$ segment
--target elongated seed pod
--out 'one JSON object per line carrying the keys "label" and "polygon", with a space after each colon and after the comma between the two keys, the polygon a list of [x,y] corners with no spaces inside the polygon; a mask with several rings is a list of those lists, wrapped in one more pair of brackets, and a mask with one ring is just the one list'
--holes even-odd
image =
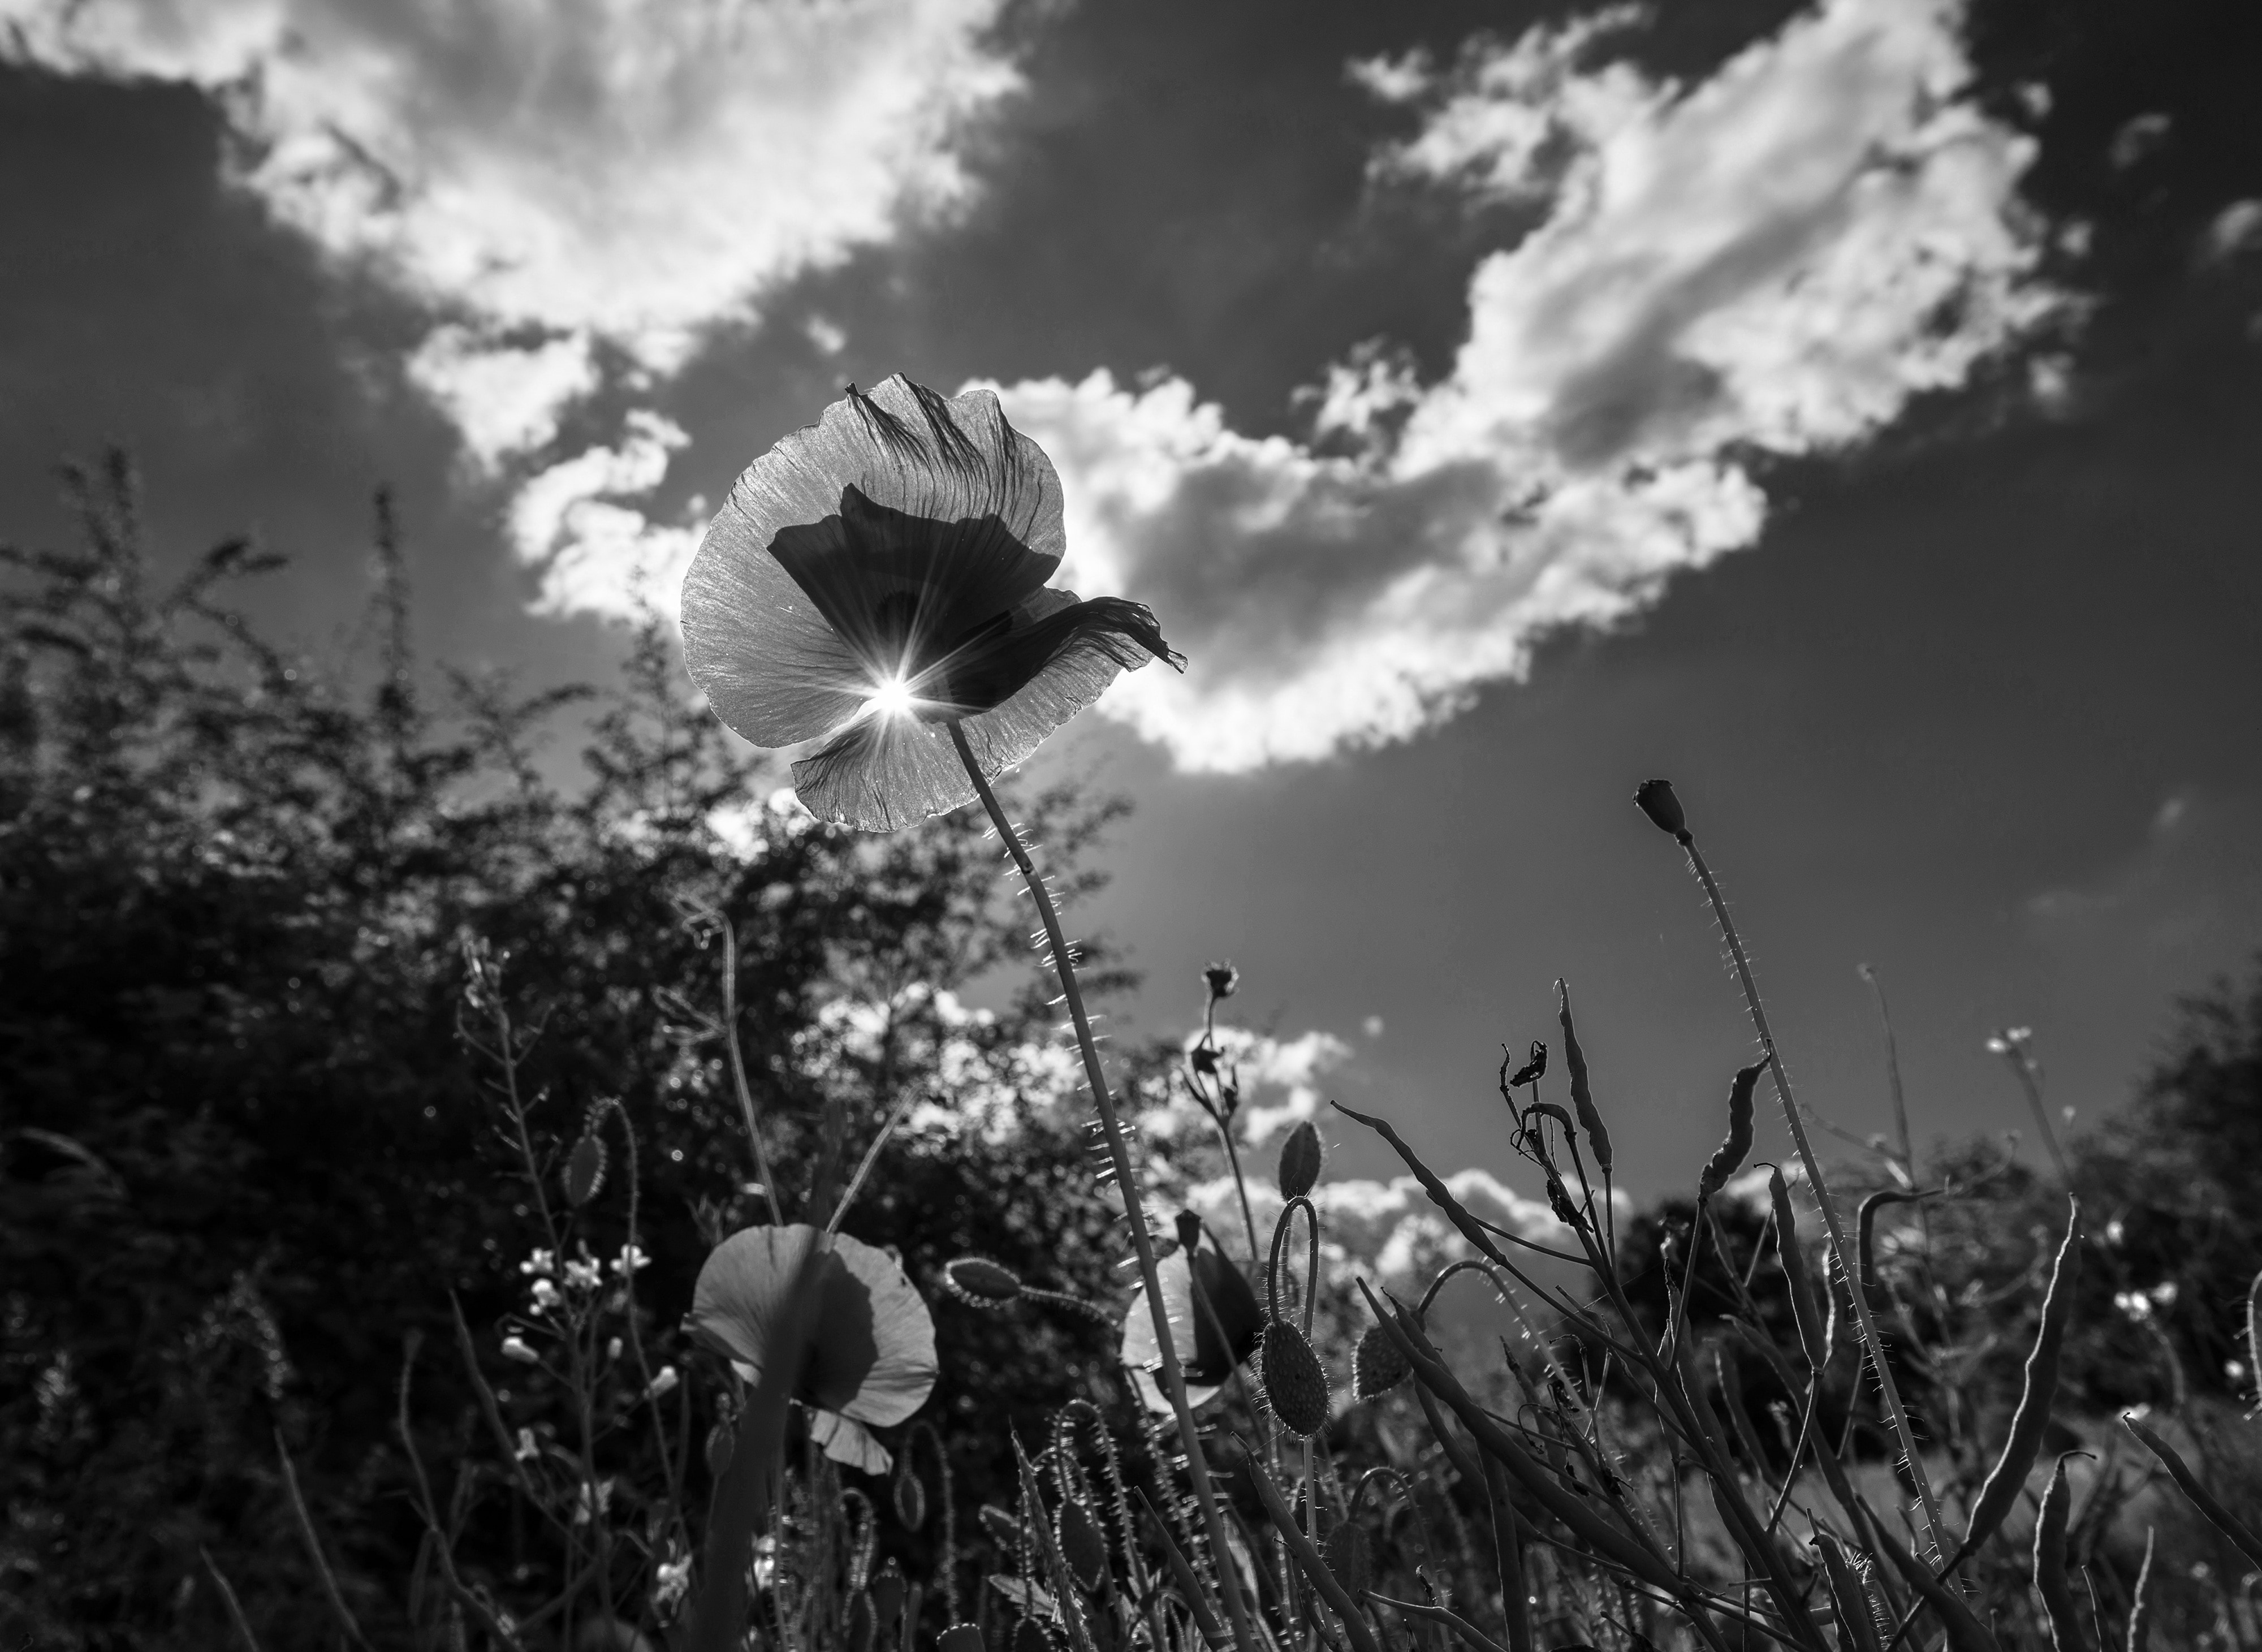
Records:
{"label": "elongated seed pod", "polygon": [[2249,1290],[2246,1332],[2249,1355],[2248,1375],[2258,1386],[2258,1406],[2262,1406],[2262,1273],[2258,1272]]}
{"label": "elongated seed pod", "polygon": [[1566,984],[1558,978],[1559,1016],[1573,1104],[1600,1170],[1608,1175],[1614,1166],[1610,1136],[1593,1100],[1588,1066],[1574,1030]]}
{"label": "elongated seed pod", "polygon": [[2042,1502],[2034,1540],[2032,1581],[2043,1603],[2053,1652],[2085,1652],[2078,1616],[2066,1570],[2066,1529],[2070,1508],[2070,1491],[2065,1473],[2066,1456],[2058,1458]]}
{"label": "elongated seed pod", "polygon": [[2036,1459],[2057,1385],[2063,1338],[2070,1318],[2080,1262],[2078,1205],[2071,1200],[2068,1227],[2056,1259],[2035,1342],[2026,1362],[2024,1386],[2003,1451],[1974,1503],[1963,1543],[1944,1574],[1988,1539],[2012,1507]]}
{"label": "elongated seed pod", "polygon": [[1848,1652],[1881,1652],[1881,1641],[1866,1586],[1845,1559],[1833,1536],[1826,1529],[1817,1528],[1812,1541],[1822,1559],[1832,1602],[1841,1625],[1841,1635]]}
{"label": "elongated seed pod", "polygon": [[2123,1416],[2123,1425],[2158,1458],[2201,1513],[2254,1564],[2262,1568],[2262,1540],[2207,1490],[2178,1453],[2134,1415]]}
{"label": "elongated seed pod", "polygon": [[2153,1528],[2148,1526],[2145,1550],[2133,1591],[2126,1639],[2126,1652],[2149,1652],[2151,1605],[2151,1591],[2156,1533]]}
{"label": "elongated seed pod", "polygon": [[1754,1141],[1754,1090],[1758,1078],[1769,1064],[1764,1060],[1740,1069],[1733,1077],[1729,1098],[1727,1134],[1701,1171],[1698,1187],[1699,1201],[1711,1199],[1740,1167]]}
{"label": "elongated seed pod", "polygon": [[1826,1364],[1828,1354],[1826,1325],[1797,1237],[1796,1218],[1781,1169],[1770,1168],[1769,1194],[1776,1223],[1778,1255],[1784,1273],[1803,1351],[1812,1368],[1819,1371]]}
{"label": "elongated seed pod", "polygon": [[1874,1258],[1874,1229],[1877,1216],[1881,1209],[1893,1205],[1917,1201],[1926,1195],[1901,1189],[1883,1189],[1872,1194],[1863,1200],[1857,1211],[1857,1264],[1862,1288],[1866,1293],[1875,1294],[1879,1288]]}

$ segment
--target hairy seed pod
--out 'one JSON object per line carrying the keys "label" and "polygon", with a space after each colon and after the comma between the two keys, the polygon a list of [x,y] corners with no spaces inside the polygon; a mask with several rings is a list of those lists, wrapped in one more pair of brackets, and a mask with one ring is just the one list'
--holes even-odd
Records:
{"label": "hairy seed pod", "polygon": [[1372,1546],[1365,1529],[1354,1519],[1345,1519],[1329,1533],[1322,1546],[1322,1555],[1330,1572],[1356,1605],[1365,1605],[1372,1586]]}
{"label": "hairy seed pod", "polygon": [[1740,1167],[1754,1142],[1754,1093],[1756,1082],[1769,1064],[1763,1060],[1738,1070],[1732,1083],[1728,1104],[1728,1129],[1725,1137],[1701,1171],[1698,1189],[1700,1202],[1712,1198]]}
{"label": "hairy seed pod", "polygon": [[1610,1136],[1593,1100],[1588,1066],[1574,1030],[1567,985],[1560,977],[1555,983],[1565,1059],[1574,1107],[1601,1171],[1607,1176],[1614,1167]]}
{"label": "hairy seed pod", "polygon": [[1290,1133],[1279,1152],[1277,1176],[1283,1200],[1307,1196],[1319,1179],[1323,1160],[1323,1147],[1315,1126],[1307,1120],[1300,1122]]}
{"label": "hairy seed pod", "polygon": [[944,1265],[943,1277],[946,1288],[963,1303],[989,1311],[1000,1310],[1020,1297],[1024,1288],[1017,1276],[999,1264],[977,1256],[967,1256],[953,1259]]}
{"label": "hairy seed pod", "polygon": [[979,1522],[998,1548],[1007,1554],[1018,1554],[1024,1540],[1020,1523],[1013,1514],[998,1504],[983,1504],[978,1511]]}
{"label": "hairy seed pod", "polygon": [[569,1203],[577,1208],[587,1204],[602,1189],[607,1167],[607,1151],[602,1137],[592,1130],[582,1135],[570,1151],[566,1170],[565,1188]]}
{"label": "hairy seed pod", "polygon": [[2066,1529],[2070,1510],[2070,1493],[2065,1473],[2066,1456],[2059,1457],[2042,1502],[2035,1535],[2033,1555],[2033,1583],[2043,1602],[2053,1652],[2085,1652],[2078,1616],[2066,1569]]}
{"label": "hairy seed pod", "polygon": [[1380,1325],[1370,1326],[1356,1345],[1353,1366],[1355,1399],[1365,1401],[1373,1399],[1398,1386],[1411,1374],[1411,1364]]}
{"label": "hairy seed pod", "polygon": [[871,1652],[875,1641],[878,1616],[868,1591],[859,1590],[852,1596],[848,1604],[844,1639],[847,1652]]}
{"label": "hairy seed pod", "polygon": [[958,1623],[947,1627],[938,1639],[937,1652],[986,1652],[980,1627],[973,1623]]}
{"label": "hairy seed pod", "polygon": [[1272,1319],[1265,1325],[1263,1341],[1263,1386],[1267,1402],[1284,1426],[1299,1438],[1309,1439],[1322,1431],[1329,1417],[1329,1386],[1325,1373],[1301,1331],[1287,1320]]}
{"label": "hairy seed pod", "polygon": [[1819,1372],[1828,1361],[1828,1341],[1825,1320],[1797,1233],[1796,1219],[1782,1170],[1772,1168],[1769,1179],[1769,1194],[1777,1230],[1778,1255],[1785,1277],[1804,1354],[1812,1367]]}
{"label": "hairy seed pod", "polygon": [[1682,807],[1669,780],[1653,777],[1642,783],[1633,797],[1637,805],[1653,825],[1685,845],[1691,838]]}
{"label": "hairy seed pod", "polygon": [[1881,1642],[1868,1591],[1852,1567],[1847,1562],[1832,1533],[1818,1527],[1812,1541],[1824,1562],[1825,1575],[1833,1609],[1841,1624],[1841,1641],[1847,1652],[1881,1652]]}
{"label": "hairy seed pod", "polygon": [[1109,1566],[1106,1540],[1097,1519],[1083,1503],[1073,1498],[1062,1505],[1055,1522],[1062,1557],[1073,1581],[1088,1594],[1097,1592],[1105,1582]]}
{"label": "hairy seed pod", "polygon": [[1022,1618],[1014,1631],[1011,1641],[1011,1652],[1055,1652],[1054,1640],[1048,1627],[1036,1618],[1032,1616]]}
{"label": "hairy seed pod", "polygon": [[2071,1202],[2068,1227],[2056,1259],[2035,1340],[2026,1363],[2023,1389],[2002,1453],[1974,1502],[1958,1559],[1976,1549],[1996,1530],[2016,1500],[2038,1455],[2057,1380],[2061,1346],[2071,1310],[2080,1262],[2078,1206]]}
{"label": "hairy seed pod", "polygon": [[908,1595],[908,1581],[898,1562],[891,1557],[884,1563],[869,1585],[869,1592],[877,1620],[883,1629],[898,1620]]}
{"label": "hairy seed pod", "polygon": [[2156,1533],[2149,1525],[2144,1553],[2133,1591],[2127,1630],[2126,1652],[2149,1652],[2152,1605],[2151,1595]]}
{"label": "hairy seed pod", "polygon": [[2262,1540],[2206,1489],[2180,1455],[2133,1413],[2122,1417],[2123,1425],[2152,1453],[2203,1516],[2257,1567],[2262,1567]]}

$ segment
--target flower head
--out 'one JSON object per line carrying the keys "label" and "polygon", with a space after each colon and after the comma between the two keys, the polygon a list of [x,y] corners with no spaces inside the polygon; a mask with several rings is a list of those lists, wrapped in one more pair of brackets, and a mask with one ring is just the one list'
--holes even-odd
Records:
{"label": "flower head", "polygon": [[[791,1396],[818,1414],[812,1432],[835,1459],[868,1468],[875,1453],[882,1469],[887,1459],[866,1430],[903,1423],[924,1403],[938,1376],[933,1325],[926,1306],[897,1264],[882,1251],[844,1235],[834,1235],[816,1280],[819,1298]],[[752,1381],[758,1381],[792,1318],[789,1299],[809,1248],[822,1237],[807,1223],[750,1228],[727,1237],[706,1259],[696,1283],[689,1322],[698,1340],[733,1360]]]}
{"label": "flower head", "polygon": [[1145,607],[1119,596],[1084,600],[1046,585],[1065,550],[1061,486],[1048,458],[1009,423],[991,391],[946,398],[894,375],[867,395],[853,388],[814,424],[785,437],[746,470],[708,531],[681,588],[686,664],[723,722],[759,747],[822,742],[792,766],[799,798],[818,819],[870,830],[892,830],[970,801],[975,794],[942,725],[957,722],[985,776],[1019,762],[1055,727],[1098,697],[1120,671],[1156,657],[1182,667]]}

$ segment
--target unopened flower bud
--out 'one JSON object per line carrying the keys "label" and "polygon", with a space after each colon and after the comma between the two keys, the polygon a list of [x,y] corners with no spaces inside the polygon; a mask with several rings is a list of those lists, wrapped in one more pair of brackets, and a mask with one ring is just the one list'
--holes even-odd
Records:
{"label": "unopened flower bud", "polygon": [[1205,969],[1204,976],[1210,998],[1214,1001],[1230,997],[1238,988],[1238,971],[1229,962],[1213,963]]}
{"label": "unopened flower bud", "polygon": [[1685,845],[1691,836],[1682,808],[1669,780],[1653,778],[1641,783],[1634,795],[1635,803],[1653,825]]}
{"label": "unopened flower bud", "polygon": [[502,1341],[501,1351],[503,1356],[516,1362],[531,1365],[539,1363],[539,1355],[519,1336],[510,1335]]}

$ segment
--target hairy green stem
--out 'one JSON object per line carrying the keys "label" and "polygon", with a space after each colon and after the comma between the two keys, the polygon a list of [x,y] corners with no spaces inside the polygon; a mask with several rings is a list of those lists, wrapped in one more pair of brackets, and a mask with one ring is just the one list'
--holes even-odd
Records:
{"label": "hairy green stem", "polygon": [[1788,1076],[1771,1033],[1747,956],[1718,886],[1692,836],[1684,832],[1677,835],[1708,898],[1725,940],[1794,1142],[1821,1209],[1841,1276],[1855,1286],[1848,1292],[1884,1403],[1907,1461],[1927,1523],[1935,1554],[1945,1555],[1946,1530],[1869,1306],[1858,1285],[1859,1278],[1841,1223],[1802,1120]]}
{"label": "hairy green stem", "polygon": [[1064,994],[1108,1147],[1119,1193],[1122,1200],[1156,1338],[1163,1391],[1171,1403],[1193,1493],[1219,1569],[1221,1595],[1239,1652],[1257,1652],[1257,1644],[1236,1582],[1231,1576],[1230,1548],[1170,1328],[1170,1313],[1161,1288],[1155,1249],[1124,1131],[1108,1088],[1054,901],[980,768],[958,720],[946,725],[969,779],[1036,905]]}

